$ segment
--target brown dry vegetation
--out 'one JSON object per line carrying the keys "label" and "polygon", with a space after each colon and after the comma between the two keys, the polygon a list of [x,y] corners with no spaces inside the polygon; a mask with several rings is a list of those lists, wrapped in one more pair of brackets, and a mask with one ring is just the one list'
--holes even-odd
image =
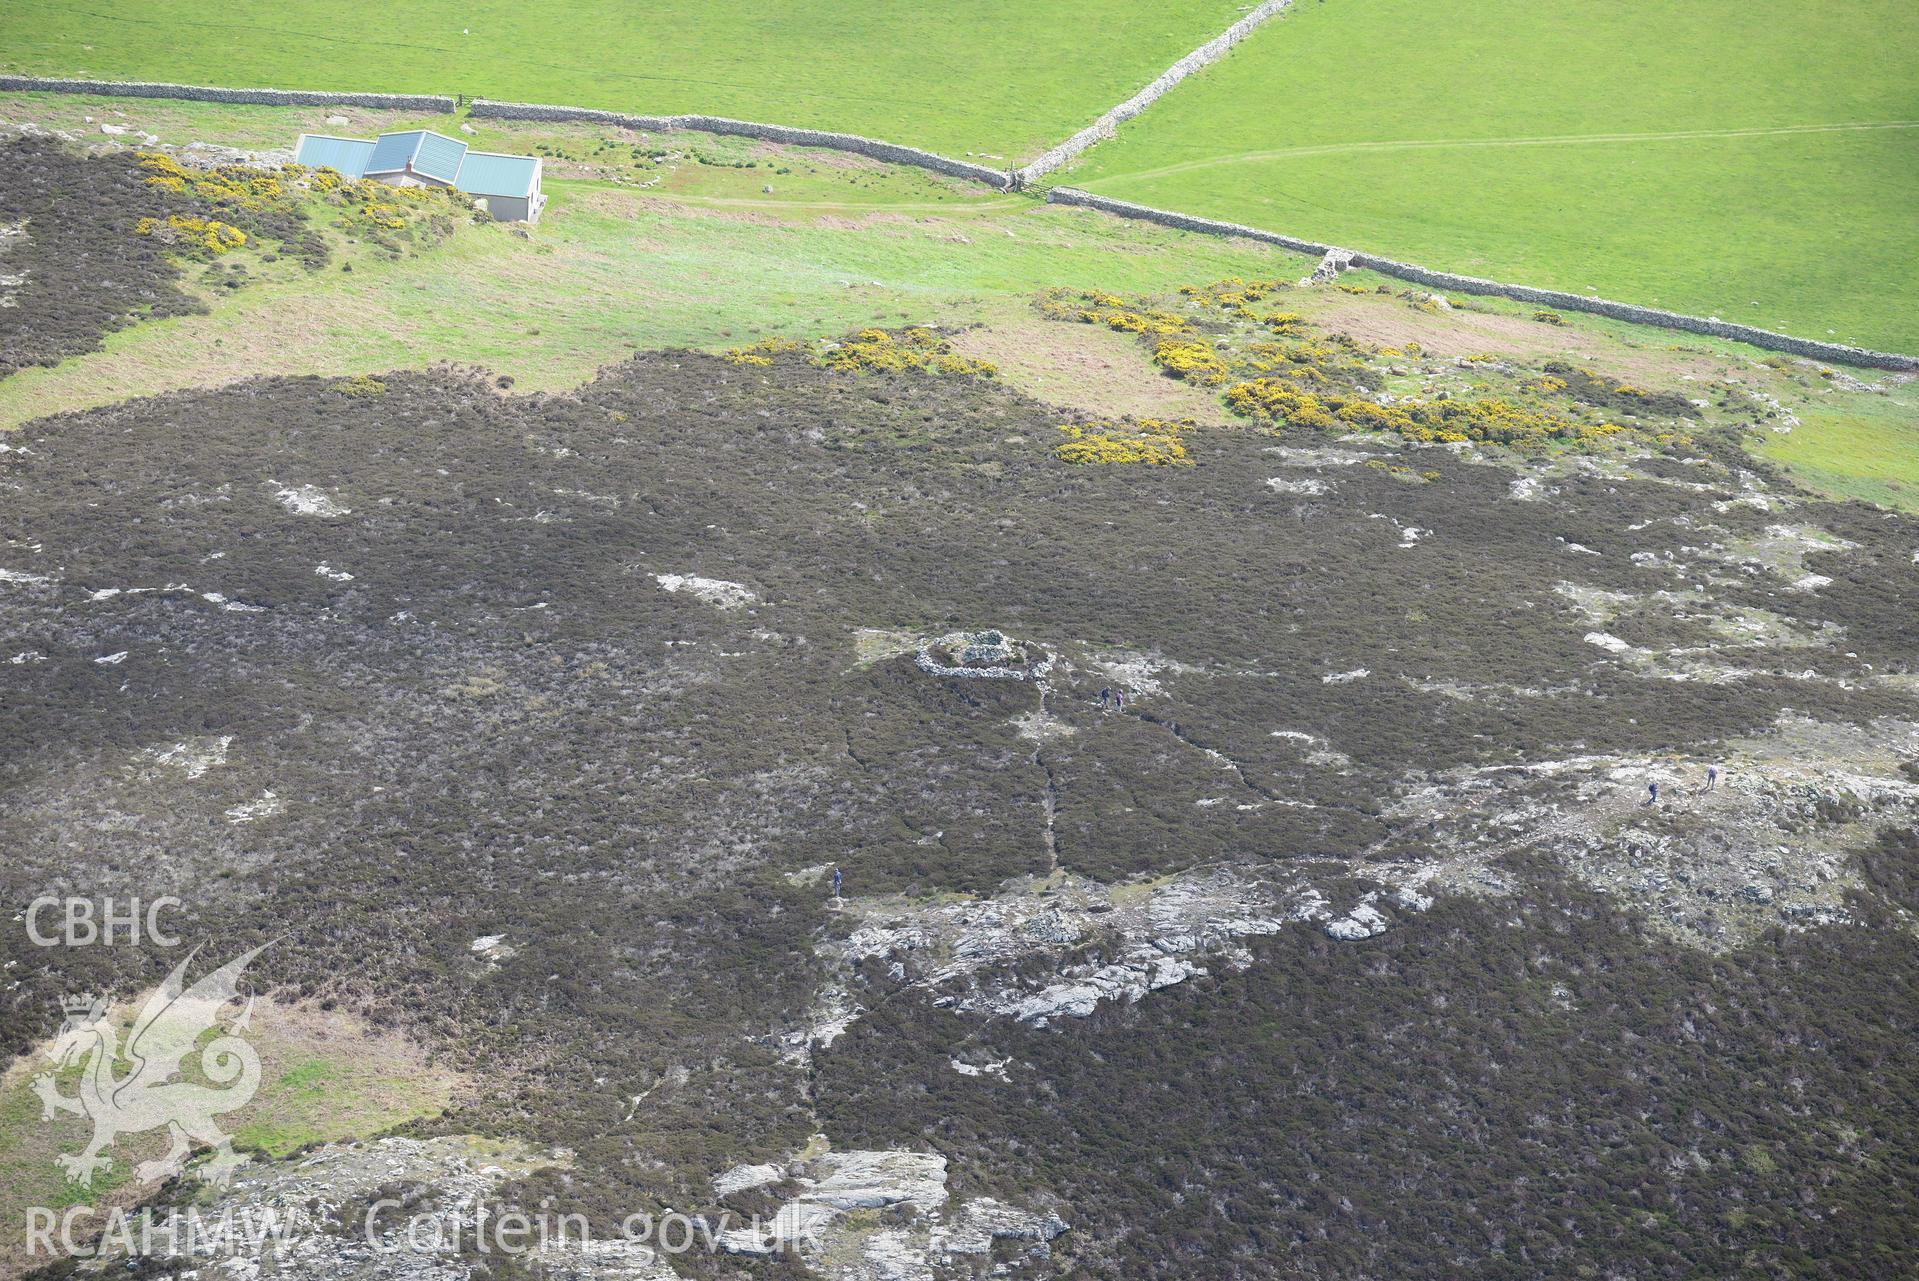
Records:
{"label": "brown dry vegetation", "polygon": [[1040,401],[1100,416],[1191,417],[1213,422],[1224,417],[1217,398],[1181,382],[1164,377],[1142,360],[1137,346],[1128,336],[1084,326],[1067,326],[1041,319],[1024,308],[1007,310],[953,336],[954,347],[963,354],[995,363],[1005,381]]}

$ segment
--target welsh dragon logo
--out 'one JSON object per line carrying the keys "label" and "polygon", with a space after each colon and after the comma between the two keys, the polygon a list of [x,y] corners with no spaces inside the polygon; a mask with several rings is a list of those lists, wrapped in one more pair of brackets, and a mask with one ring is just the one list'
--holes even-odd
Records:
{"label": "welsh dragon logo", "polygon": [[[260,1085],[261,1067],[256,1051],[243,1037],[253,1012],[251,995],[237,1017],[223,1024],[222,1012],[239,1000],[238,980],[247,965],[269,944],[248,952],[187,987],[184,975],[199,949],[195,948],[147,1001],[124,1035],[109,1017],[107,999],[82,997],[65,1002],[66,1022],[47,1054],[56,1069],[38,1074],[31,1083],[43,1104],[43,1121],[64,1112],[91,1118],[95,1129],[85,1151],[58,1157],[69,1182],[90,1187],[95,1175],[113,1164],[105,1153],[122,1136],[166,1128],[171,1145],[164,1157],[138,1165],[135,1176],[144,1183],[179,1173],[195,1145],[211,1146],[216,1154],[203,1173],[209,1182],[224,1183],[244,1161],[214,1118],[248,1104]],[[70,1097],[60,1093],[57,1072],[79,1068],[79,1094]],[[208,1084],[182,1078],[194,1066]]]}

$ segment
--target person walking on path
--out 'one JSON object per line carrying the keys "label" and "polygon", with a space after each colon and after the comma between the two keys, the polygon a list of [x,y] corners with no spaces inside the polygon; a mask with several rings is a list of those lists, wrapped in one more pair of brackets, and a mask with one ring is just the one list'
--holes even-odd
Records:
{"label": "person walking on path", "polygon": [[1716,790],[1716,786],[1718,775],[1718,770],[1716,765],[1709,765],[1707,772],[1707,785],[1705,791],[1710,792]]}
{"label": "person walking on path", "polygon": [[1114,707],[1116,711],[1123,711],[1124,703],[1124,697],[1122,691],[1114,690]]}
{"label": "person walking on path", "polygon": [[1110,687],[1103,687],[1100,691],[1100,702],[1102,709],[1106,709],[1110,703],[1112,695],[1112,691]]}
{"label": "person walking on path", "polygon": [[1657,780],[1649,781],[1648,788],[1648,800],[1644,803],[1648,806],[1656,804],[1658,800],[1658,790],[1659,786]]}

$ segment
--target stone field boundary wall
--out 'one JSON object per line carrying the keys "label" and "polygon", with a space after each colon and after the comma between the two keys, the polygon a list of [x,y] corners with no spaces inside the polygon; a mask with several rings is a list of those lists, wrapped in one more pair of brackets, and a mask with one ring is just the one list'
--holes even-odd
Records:
{"label": "stone field boundary wall", "polygon": [[1265,0],[1219,35],[1185,56],[1140,91],[1101,116],[1094,123],[1046,152],[1016,172],[1017,185],[1024,186],[1055,170],[1098,143],[1113,137],[1119,124],[1140,114],[1183,80],[1220,59],[1258,27],[1289,8],[1293,0]]}
{"label": "stone field boundary wall", "polygon": [[[1113,124],[1136,114],[1180,80],[1220,57],[1259,25],[1289,7],[1291,0],[1267,0],[1218,37],[1182,60],[1134,97],[1021,171],[1000,170],[901,145],[854,135],[696,115],[643,116],[576,107],[473,100],[469,112],[477,118],[594,122],[645,130],[685,129],[845,151],[981,183],[999,190],[1015,190],[1111,133]],[[1499,297],[1729,340],[1817,360],[1902,371],[1919,370],[1919,357],[1794,337],[1740,324],[1568,293],[1445,273],[1355,251],[1352,265],[1438,289]],[[104,81],[0,75],[0,91],[60,93],[268,105],[346,106],[454,113],[459,104],[449,96],[226,88],[151,82]],[[1047,191],[1046,202],[1089,208],[1192,232],[1256,240],[1320,257],[1335,247],[1256,228],[1139,205],[1065,186]]]}
{"label": "stone field boundary wall", "polygon": [[113,97],[156,98],[282,106],[351,106],[452,114],[456,109],[456,100],[449,96],[283,90],[267,88],[247,89],[184,85],[161,82],[104,81],[0,75],[0,91],[69,93]]}
{"label": "stone field boundary wall", "polygon": [[[1813,359],[1858,366],[1908,371],[1919,370],[1919,357],[1800,338],[1713,318],[1704,318],[1575,294],[1441,272],[1360,252],[1352,252],[1351,265],[1440,290],[1501,297],[1565,310],[1586,312],[1635,323],[1705,335]],[[1262,241],[1305,254],[1322,256],[1336,247],[1241,225],[1134,204],[1067,187],[1056,187],[1047,192],[1048,203],[1079,206],[1188,231]]]}
{"label": "stone field boundary wall", "polygon": [[719,134],[749,137],[782,144],[825,148],[858,154],[889,163],[902,164],[981,183],[1003,191],[1016,186],[1015,174],[906,146],[855,135],[699,115],[644,116],[565,106],[503,102],[476,98],[470,105],[471,117],[539,121],[582,121],[655,131],[684,129]]}

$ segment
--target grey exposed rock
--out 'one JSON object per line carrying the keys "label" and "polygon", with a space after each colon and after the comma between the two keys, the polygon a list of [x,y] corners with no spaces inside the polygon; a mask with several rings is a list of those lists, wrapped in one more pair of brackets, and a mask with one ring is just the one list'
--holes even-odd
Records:
{"label": "grey exposed rock", "polygon": [[1388,919],[1369,903],[1360,903],[1347,916],[1326,924],[1326,932],[1330,937],[1343,941],[1355,941],[1373,937],[1385,931],[1389,926]]}
{"label": "grey exposed rock", "polygon": [[740,1191],[777,1182],[786,1177],[784,1168],[776,1164],[738,1165],[714,1177],[712,1181],[715,1192],[722,1197],[728,1196]]}

